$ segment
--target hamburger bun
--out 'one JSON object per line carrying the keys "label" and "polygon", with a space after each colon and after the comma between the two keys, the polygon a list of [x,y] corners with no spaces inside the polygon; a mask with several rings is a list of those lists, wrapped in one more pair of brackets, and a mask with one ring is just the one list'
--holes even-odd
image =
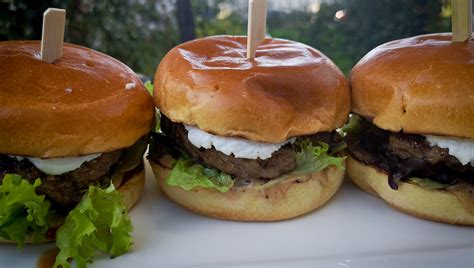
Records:
{"label": "hamburger bun", "polygon": [[[145,171],[142,164],[139,170],[138,170],[125,179],[121,185],[117,189],[124,197],[124,203],[128,210],[131,210],[135,204],[139,201],[143,192],[145,183]],[[63,224],[64,220],[65,219],[58,219],[48,227],[51,229],[57,229]],[[35,242],[35,244],[45,243],[55,241],[54,239],[46,239],[39,241]],[[9,243],[16,244],[16,242],[11,241],[0,238],[0,243]],[[32,237],[27,237],[26,242],[28,244],[33,244]]]}
{"label": "hamburger bun", "polygon": [[279,39],[266,39],[258,48],[255,59],[246,60],[246,37],[224,36],[212,36],[188,42],[180,45],[169,51],[160,63],[155,76],[155,88],[154,95],[155,103],[162,113],[174,122],[195,125],[202,130],[220,136],[236,136],[257,142],[280,143],[292,137],[312,134],[325,131],[332,131],[346,122],[350,108],[349,90],[344,75],[331,60],[317,50],[297,42]]}
{"label": "hamburger bun", "polygon": [[470,194],[468,191],[459,193],[454,190],[427,189],[411,183],[400,181],[398,190],[392,190],[388,184],[388,175],[381,170],[373,166],[365,164],[349,156],[346,160],[346,167],[348,174],[354,183],[363,190],[386,201],[389,205],[402,212],[410,214],[417,217],[446,223],[462,225],[474,225],[474,196],[471,188]]}
{"label": "hamburger bun", "polygon": [[350,77],[352,104],[352,111],[367,118],[373,118],[373,123],[380,128],[396,132],[402,131],[407,133],[428,134],[474,139],[474,63],[474,38],[464,42],[451,42],[451,34],[445,33],[418,36],[394,41],[381,45],[370,52],[353,68]]}
{"label": "hamburger bun", "polygon": [[114,58],[87,48],[64,43],[64,53],[62,57],[51,64],[39,60],[40,41],[9,41],[0,43],[0,115],[0,153],[5,154],[43,158],[66,157],[108,152],[128,147],[150,131],[154,115],[153,103],[142,83],[132,70]]}
{"label": "hamburger bun", "polygon": [[193,212],[203,215],[221,219],[245,221],[274,221],[287,219],[302,215],[324,205],[338,190],[343,180],[344,170],[331,166],[319,172],[294,175],[274,179],[262,186],[252,187],[232,188],[229,192],[223,193],[213,189],[200,188],[187,191],[175,186],[168,185],[165,180],[171,169],[172,156],[164,155],[159,162],[150,161],[153,172],[164,194],[181,206]]}

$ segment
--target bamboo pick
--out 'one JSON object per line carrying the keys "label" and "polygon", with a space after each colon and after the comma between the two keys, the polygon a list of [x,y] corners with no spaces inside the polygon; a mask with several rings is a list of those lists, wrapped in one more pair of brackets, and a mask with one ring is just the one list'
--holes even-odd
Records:
{"label": "bamboo pick", "polygon": [[248,19],[247,47],[247,58],[250,59],[255,57],[256,50],[258,46],[265,40],[266,26],[267,0],[249,0]]}
{"label": "bamboo pick", "polygon": [[46,62],[51,63],[62,56],[63,52],[64,33],[65,25],[65,21],[66,11],[63,9],[49,8],[44,12],[43,17],[42,39],[41,42],[41,59]]}
{"label": "bamboo pick", "polygon": [[452,8],[453,12],[452,17],[452,42],[464,42],[472,37],[472,0],[452,0]]}

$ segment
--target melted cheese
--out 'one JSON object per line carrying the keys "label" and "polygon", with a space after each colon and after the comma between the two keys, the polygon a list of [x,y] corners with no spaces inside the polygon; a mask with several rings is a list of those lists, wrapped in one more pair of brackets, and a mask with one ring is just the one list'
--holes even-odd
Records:
{"label": "melted cheese", "polygon": [[[34,158],[30,157],[26,157],[34,166],[44,173],[50,175],[60,175],[76,169],[80,167],[84,163],[92,160],[100,156],[102,154],[93,154],[89,155],[75,157],[53,158],[48,159]],[[25,157],[15,156],[9,156],[15,158],[19,161],[25,160]]]}
{"label": "melted cheese", "polygon": [[223,137],[214,135],[201,130],[194,126],[184,125],[188,132],[188,139],[195,147],[200,148],[211,149],[212,147],[216,150],[228,155],[233,154],[236,158],[257,159],[266,159],[270,158],[272,154],[286,144],[295,142],[295,138],[292,138],[284,142],[276,144],[270,143],[264,143],[256,142],[236,137]]}
{"label": "melted cheese", "polygon": [[426,139],[430,144],[432,146],[437,146],[443,148],[449,149],[449,154],[457,158],[462,165],[471,164],[469,165],[474,166],[474,141],[467,139],[453,138],[449,138],[437,136],[427,135]]}

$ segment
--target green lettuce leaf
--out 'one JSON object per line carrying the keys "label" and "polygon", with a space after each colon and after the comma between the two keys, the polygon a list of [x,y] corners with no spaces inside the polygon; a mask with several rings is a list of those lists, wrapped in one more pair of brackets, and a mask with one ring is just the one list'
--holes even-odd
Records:
{"label": "green lettuce leaf", "polygon": [[359,134],[360,130],[361,132],[361,127],[360,125],[362,118],[359,116],[355,114],[351,114],[350,117],[349,122],[342,127],[341,130],[343,135],[349,135],[347,134],[355,135]]}
{"label": "green lettuce leaf", "polygon": [[407,182],[417,185],[425,189],[432,190],[438,189],[442,189],[446,188],[450,186],[449,184],[445,184],[438,182],[432,180],[427,178],[421,178],[413,177],[407,179]]}
{"label": "green lettuce leaf", "polygon": [[145,87],[150,94],[151,95],[153,96],[154,86],[151,82],[152,81],[146,81],[144,84]]}
{"label": "green lettuce leaf", "polygon": [[296,174],[303,173],[317,172],[322,170],[331,165],[333,165],[341,169],[345,169],[343,164],[345,157],[339,157],[331,156],[327,154],[329,147],[326,143],[321,142],[315,147],[308,138],[298,142],[295,145],[299,147],[296,156],[297,167],[291,172]]}
{"label": "green lettuce leaf", "polygon": [[135,144],[125,150],[121,160],[118,164],[114,172],[116,174],[117,174],[132,170],[141,164],[143,160],[143,156],[148,146],[149,141],[149,137],[148,135],[138,140]]}
{"label": "green lettuce leaf", "polygon": [[95,186],[90,186],[88,191],[81,201],[69,214],[65,220],[64,225],[59,228],[56,235],[57,245],[60,250],[55,262],[54,267],[71,267],[68,260],[75,259],[78,268],[86,267],[87,263],[91,263],[97,251],[109,253],[113,258],[129,251],[132,243],[131,233],[133,229],[122,195],[112,185],[105,190]]}
{"label": "green lettuce leaf", "polygon": [[45,196],[36,194],[35,190],[41,183],[39,178],[32,184],[25,180],[21,176],[14,174],[7,174],[4,177],[0,186],[0,236],[1,238],[17,242],[19,246],[24,246],[26,237],[31,237],[34,242],[44,239],[48,229],[47,218],[50,207],[50,202],[45,200]]}
{"label": "green lettuce leaf", "polygon": [[166,179],[167,183],[172,186],[178,186],[188,191],[198,187],[209,188],[215,189],[222,193],[227,192],[233,186],[234,182],[231,176],[215,169],[205,167],[189,159],[185,159],[182,157],[175,162],[175,165]]}
{"label": "green lettuce leaf", "polygon": [[[161,132],[160,123],[160,118],[161,118],[159,109],[155,108],[155,121],[156,119],[155,126],[155,132],[159,133]],[[146,81],[144,84],[145,87],[150,94],[152,97],[154,93],[154,85],[150,82],[152,81]]]}
{"label": "green lettuce leaf", "polygon": [[160,112],[158,108],[155,108],[155,128],[154,132],[159,133],[161,133],[161,125],[160,127],[161,120],[161,116]]}

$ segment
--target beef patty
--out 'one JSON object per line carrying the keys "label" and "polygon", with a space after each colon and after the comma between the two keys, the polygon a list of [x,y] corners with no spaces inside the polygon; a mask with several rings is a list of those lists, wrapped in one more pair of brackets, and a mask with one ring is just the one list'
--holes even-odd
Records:
{"label": "beef patty", "polygon": [[466,182],[474,185],[474,168],[468,164],[463,166],[455,157],[448,154],[448,149],[430,145],[422,135],[402,133],[395,133],[381,129],[366,120],[361,120],[358,133],[349,133],[346,137],[349,153],[359,160],[367,164],[373,165],[389,174],[389,184],[392,189],[398,189],[397,181],[401,180],[405,180],[411,177],[428,178],[438,182],[451,185],[461,182]]}
{"label": "beef patty", "polygon": [[81,199],[84,193],[90,185],[106,183],[104,180],[108,180],[105,175],[109,173],[113,165],[118,162],[122,154],[123,150],[118,150],[112,152],[104,153],[99,157],[87,162],[83,163],[79,168],[61,175],[54,176],[45,174],[35,167],[30,161],[26,159],[19,161],[4,154],[0,154],[0,180],[7,174],[12,173],[21,175],[24,179],[33,182],[40,177],[42,183],[37,189],[38,194],[44,194],[49,199],[61,207],[70,207],[76,205]]}
{"label": "beef patty", "polygon": [[[237,179],[264,179],[268,180],[290,172],[296,168],[296,151],[293,144],[286,144],[277,151],[273,153],[271,157],[267,159],[253,159],[237,158],[232,155],[227,155],[212,148],[211,149],[197,148],[188,140],[187,131],[183,125],[178,123],[173,122],[164,116],[161,117],[161,128],[166,135],[166,139],[154,136],[155,140],[159,139],[158,143],[165,143],[172,147],[179,147],[188,153],[193,160],[203,165],[215,168],[233,176]],[[322,141],[328,143],[330,146],[340,142],[339,135],[335,132],[323,132],[308,137],[313,142],[317,142]],[[158,161],[162,153],[166,151],[161,148],[156,148],[158,142],[152,142],[150,149],[150,158]]]}

